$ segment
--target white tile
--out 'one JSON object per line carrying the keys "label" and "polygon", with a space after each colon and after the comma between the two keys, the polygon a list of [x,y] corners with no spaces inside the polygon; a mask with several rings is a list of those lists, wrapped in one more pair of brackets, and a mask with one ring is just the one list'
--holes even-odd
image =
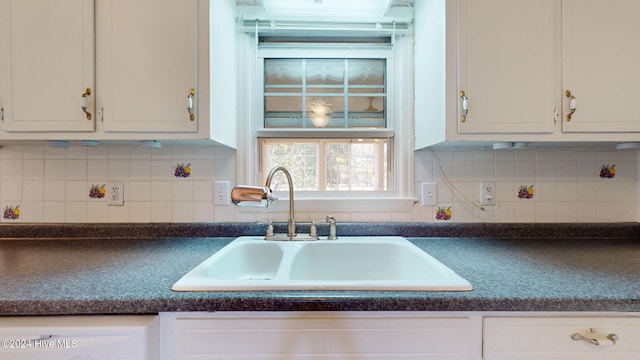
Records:
{"label": "white tile", "polygon": [[474,178],[474,162],[453,162],[453,176],[452,180],[455,182],[464,181],[472,181]]}
{"label": "white tile", "polygon": [[193,184],[193,200],[198,201],[213,202],[214,198],[213,183],[212,181],[193,181],[192,186]]}
{"label": "white tile", "polygon": [[97,200],[93,201],[87,201],[87,222],[104,223],[109,222],[108,213],[106,201]]}
{"label": "white tile", "polygon": [[193,159],[196,160],[209,160],[213,161],[215,159],[216,151],[216,147],[212,146],[195,146],[193,149]]}
{"label": "white tile", "polygon": [[65,222],[77,222],[81,223],[87,221],[87,203],[83,201],[82,202],[68,201],[65,204]]}
{"label": "white tile", "polygon": [[65,222],[65,202],[45,202],[43,209],[43,221],[46,222],[62,223]]}
{"label": "white tile", "polygon": [[536,211],[535,202],[528,200],[520,200],[515,202],[515,213],[517,222],[526,222],[530,223],[532,222],[536,222]]}
{"label": "white tile", "polygon": [[88,157],[88,152],[87,147],[83,146],[69,146],[71,147],[67,148],[66,154],[66,158],[67,160],[71,159],[78,160],[86,160]]}
{"label": "white tile", "polygon": [[171,180],[173,177],[173,173],[175,169],[175,164],[172,165],[172,161],[168,160],[152,160],[151,165],[151,180]]}
{"label": "white tile", "polygon": [[214,222],[214,205],[210,202],[193,202],[193,222]]}
{"label": "white tile", "polygon": [[191,177],[195,180],[214,180],[214,160],[193,160],[191,168]]}
{"label": "white tile", "polygon": [[556,200],[559,202],[577,202],[577,182],[556,182]]}
{"label": "white tile", "polygon": [[109,146],[108,149],[108,156],[109,160],[128,160],[130,159],[129,146]]}
{"label": "white tile", "polygon": [[64,180],[46,180],[44,183],[44,202],[59,202],[64,203],[67,198],[67,188],[66,184]]}
{"label": "white tile", "polygon": [[574,161],[567,161],[563,160],[556,163],[556,180],[561,181],[577,181],[577,163]]}
{"label": "white tile", "polygon": [[24,180],[22,183],[22,201],[27,202],[43,202],[44,198],[44,180]]}
{"label": "white tile", "polygon": [[515,166],[515,181],[521,181],[528,182],[535,181],[536,177],[536,161],[516,161]]}
{"label": "white tile", "polygon": [[3,180],[0,189],[0,198],[4,202],[18,202],[22,201],[22,181],[16,180]]}
{"label": "white tile", "polygon": [[491,161],[475,161],[473,168],[473,178],[477,181],[495,181],[495,162]]}
{"label": "white tile", "polygon": [[515,177],[515,161],[495,161],[495,181],[514,181]]}
{"label": "white tile", "polygon": [[577,202],[558,202],[556,205],[556,216],[557,222],[569,223],[573,223],[577,221]]}
{"label": "white tile", "polygon": [[500,203],[505,202],[512,202],[516,200],[516,196],[517,192],[515,182],[511,181],[496,181],[496,202]]}
{"label": "white tile", "polygon": [[151,201],[156,202],[168,202],[172,201],[172,181],[151,181]]}
{"label": "white tile", "polygon": [[130,171],[129,160],[120,160],[116,159],[116,160],[109,159],[108,164],[108,173],[110,181],[124,181],[130,177]]}
{"label": "white tile", "polygon": [[88,147],[87,150],[87,158],[91,160],[107,160],[109,157],[109,146],[105,146],[102,145],[95,147]]}
{"label": "white tile", "polygon": [[44,159],[25,159],[22,163],[22,180],[40,180],[44,179]]}
{"label": "white tile", "polygon": [[87,180],[88,166],[87,160],[66,160],[65,165],[66,166],[65,175],[66,179],[75,180]]}
{"label": "white tile", "polygon": [[597,198],[597,186],[595,181],[590,181],[588,182],[578,182],[576,189],[576,197],[578,202],[595,202]]}
{"label": "white tile", "polygon": [[106,183],[109,179],[109,175],[108,160],[102,160],[92,159],[88,160],[87,169],[87,179],[100,179],[101,182]]}
{"label": "white tile", "polygon": [[193,222],[193,204],[190,202],[172,202],[172,222]]}
{"label": "white tile", "polygon": [[556,181],[556,161],[540,160],[536,162],[536,181]]}
{"label": "white tile", "polygon": [[129,211],[129,207],[126,201],[124,206],[107,206],[108,218],[108,222],[123,223],[130,222]]}
{"label": "white tile", "polygon": [[148,202],[152,200],[152,194],[151,181],[139,181],[133,180],[129,182],[128,191],[126,191],[131,202]]}
{"label": "white tile", "polygon": [[172,198],[171,198],[173,202],[189,202],[193,201],[193,182],[188,181],[175,181],[171,183],[172,185],[172,191],[171,189]]}
{"label": "white tile", "polygon": [[214,165],[214,179],[223,179],[228,180],[235,179],[235,169],[236,169],[234,160],[219,160],[215,160]]}
{"label": "white tile", "polygon": [[537,202],[535,206],[536,216],[536,222],[545,223],[551,223],[556,222],[556,203],[552,202]]}
{"label": "white tile", "polygon": [[130,222],[140,222],[145,223],[151,221],[151,202],[137,202],[133,201],[129,203],[130,215]]}
{"label": "white tile", "polygon": [[453,161],[456,162],[473,162],[474,160],[474,152],[472,151],[454,151],[453,154]]}
{"label": "white tile", "polygon": [[577,222],[596,222],[598,221],[597,217],[596,212],[598,205],[596,202],[583,202],[578,204],[577,209]]}
{"label": "white tile", "polygon": [[66,178],[66,160],[62,159],[63,160],[57,159],[49,159],[45,161],[44,178],[47,180],[62,180]]}
{"label": "white tile", "polygon": [[[22,149],[22,158],[25,159],[44,159],[45,147],[40,145],[36,146],[23,146]],[[0,150],[0,154],[2,153]],[[0,159],[2,158],[0,155]]]}
{"label": "white tile", "polygon": [[20,217],[23,222],[44,222],[44,205],[42,201],[35,202],[31,202],[23,201],[20,205]]}
{"label": "white tile", "polygon": [[505,223],[512,223],[516,221],[515,212],[515,202],[502,202],[495,208],[495,214],[496,222]]}
{"label": "white tile", "polygon": [[151,222],[171,222],[172,218],[172,209],[171,202],[151,202]]}
{"label": "white tile", "polygon": [[23,161],[19,159],[2,159],[0,162],[0,170],[1,168],[0,177],[1,180],[18,180],[22,178],[23,168]]}
{"label": "white tile", "polygon": [[151,180],[151,160],[130,160],[129,179],[132,180]]}
{"label": "white tile", "polygon": [[83,202],[88,200],[89,198],[88,196],[90,188],[86,181],[69,180],[65,182],[66,189],[65,192],[65,198],[67,202]]}
{"label": "white tile", "polygon": [[536,182],[534,189],[534,199],[538,202],[556,202],[556,190],[557,192],[556,182],[543,181],[545,182]]}

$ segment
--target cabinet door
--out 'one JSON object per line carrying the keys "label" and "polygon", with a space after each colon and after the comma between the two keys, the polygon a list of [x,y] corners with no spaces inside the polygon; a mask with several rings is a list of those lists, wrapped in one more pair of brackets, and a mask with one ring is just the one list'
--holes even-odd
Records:
{"label": "cabinet door", "polygon": [[192,120],[188,111],[189,94],[191,89],[197,90],[197,55],[198,0],[106,0],[98,3],[97,38],[97,53],[98,79],[100,87],[99,104],[103,118],[105,131],[142,132],[197,132],[197,91],[192,97],[194,116]]}
{"label": "cabinet door", "polygon": [[386,316],[373,314],[333,313],[258,313],[218,313],[197,317],[187,314],[176,317],[161,315],[161,337],[172,340],[160,344],[163,359],[179,360],[250,359],[288,359],[292,360],[315,359],[357,359],[361,360],[376,359],[405,360],[467,359],[480,357],[472,356],[470,319],[462,317],[435,318],[417,314]]}
{"label": "cabinet door", "polygon": [[[94,0],[0,0],[0,80],[0,106],[3,110],[3,131],[94,131]],[[86,89],[92,89],[91,93],[84,96]],[[93,116],[86,115],[82,108],[84,104],[85,110]]]}
{"label": "cabinet door", "polygon": [[527,0],[459,0],[459,89],[467,98],[468,113],[463,117],[463,97],[458,98],[458,133],[545,133],[554,131],[554,97],[556,93],[555,66],[556,43],[554,36],[556,5],[554,0],[531,1]]}
{"label": "cabinet door", "polygon": [[640,1],[634,0],[562,0],[563,60],[563,90],[569,90],[575,98],[576,110],[569,121],[566,116],[569,106],[566,98],[563,107],[563,130],[567,132],[640,132],[640,116],[634,107],[640,97],[638,62],[640,55],[640,23],[637,19],[640,9]]}

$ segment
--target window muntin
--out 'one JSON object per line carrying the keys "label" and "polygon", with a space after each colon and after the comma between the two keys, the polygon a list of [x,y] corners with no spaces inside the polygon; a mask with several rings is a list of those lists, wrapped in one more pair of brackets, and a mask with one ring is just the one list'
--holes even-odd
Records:
{"label": "window muntin", "polygon": [[298,59],[264,58],[264,128],[387,128],[386,108],[387,96],[386,59],[362,59],[358,58],[340,59],[324,59],[304,58]]}

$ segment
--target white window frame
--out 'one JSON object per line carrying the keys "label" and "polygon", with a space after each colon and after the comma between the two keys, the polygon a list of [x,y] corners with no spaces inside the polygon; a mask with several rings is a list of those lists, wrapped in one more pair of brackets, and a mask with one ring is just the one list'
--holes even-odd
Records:
{"label": "white window frame", "polygon": [[[388,179],[394,186],[393,190],[376,192],[361,191],[341,192],[306,192],[295,195],[296,211],[333,212],[355,212],[359,211],[378,212],[410,211],[416,199],[413,192],[414,185],[413,112],[413,48],[411,36],[394,35],[385,55],[387,60],[387,129],[272,129],[263,127],[264,105],[264,57],[282,57],[282,51],[265,46],[261,49],[255,33],[239,34],[239,67],[248,71],[239,73],[239,132],[237,158],[237,175],[238,183],[245,184],[262,185],[268,169],[261,169],[260,152],[260,138],[346,137],[377,137],[389,138],[390,173]],[[292,45],[286,56],[288,58],[302,57],[311,58],[380,58],[381,50],[379,45],[365,46],[358,49],[346,48],[341,49],[332,45],[314,48],[303,48]],[[273,207],[286,209],[287,201],[274,202]],[[277,193],[278,199],[288,199],[288,193]]]}

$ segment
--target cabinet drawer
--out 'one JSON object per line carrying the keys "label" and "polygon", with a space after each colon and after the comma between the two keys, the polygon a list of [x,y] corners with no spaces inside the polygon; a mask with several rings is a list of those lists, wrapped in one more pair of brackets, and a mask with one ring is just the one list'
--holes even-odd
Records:
{"label": "cabinet drawer", "polygon": [[486,317],[483,324],[484,330],[484,341],[483,345],[484,359],[490,360],[535,359],[579,359],[583,360],[598,359],[614,360],[619,359],[636,359],[640,357],[640,344],[637,340],[640,336],[640,318],[632,317]]}

